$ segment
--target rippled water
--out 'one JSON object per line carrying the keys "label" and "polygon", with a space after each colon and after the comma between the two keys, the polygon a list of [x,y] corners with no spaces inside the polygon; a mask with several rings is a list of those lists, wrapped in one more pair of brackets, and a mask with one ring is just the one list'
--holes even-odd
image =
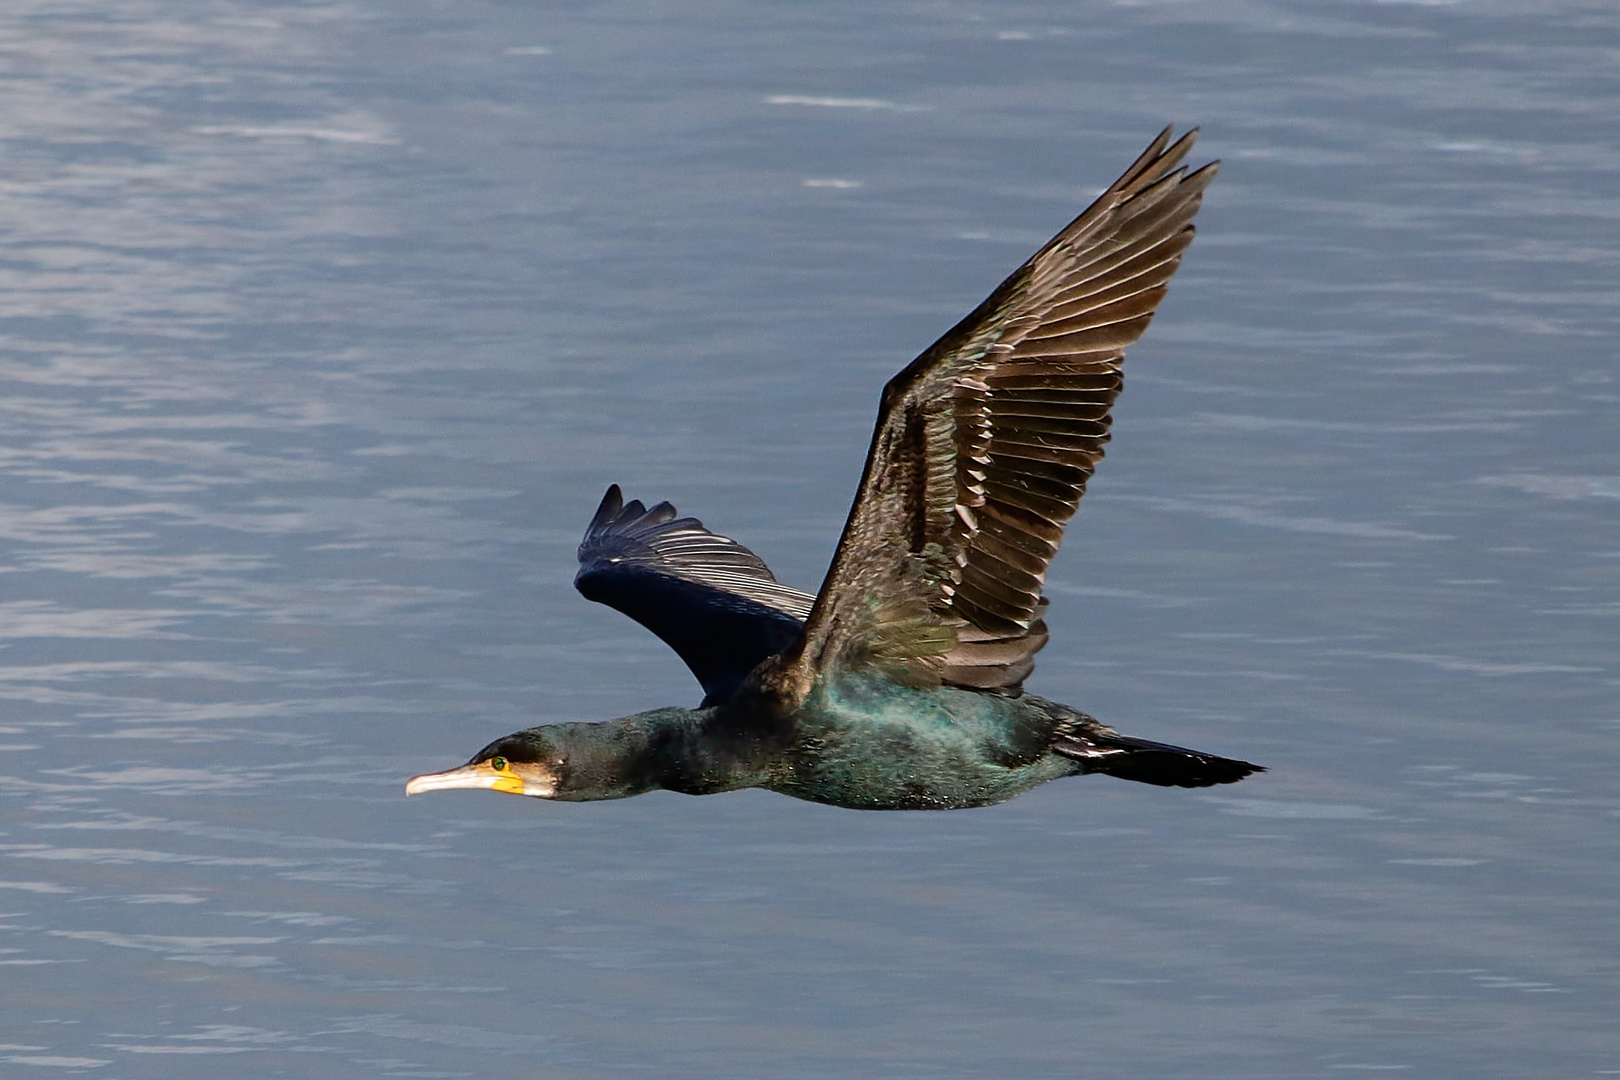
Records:
{"label": "rippled water", "polygon": [[[13,0],[0,15],[0,697],[0,1060],[7,1075],[187,1076],[768,1077],[1581,1077],[1620,1073],[1620,749],[1620,391],[1614,352],[1620,301],[1620,20],[1608,4],[1409,3],[538,5]],[[1201,152],[1226,162],[1170,301],[1133,359],[1113,445],[1052,578],[1054,639],[1031,686],[1142,734],[1265,762],[1272,773],[1209,793],[1071,780],[987,811],[872,816],[753,793],[570,806],[460,793],[404,801],[400,782],[537,720],[594,719],[699,696],[680,664],[640,628],[571,594],[572,547],[605,485],[676,503],[759,550],[788,582],[815,585],[842,522],[881,383],[1057,229],[1168,120],[1205,125]]]}

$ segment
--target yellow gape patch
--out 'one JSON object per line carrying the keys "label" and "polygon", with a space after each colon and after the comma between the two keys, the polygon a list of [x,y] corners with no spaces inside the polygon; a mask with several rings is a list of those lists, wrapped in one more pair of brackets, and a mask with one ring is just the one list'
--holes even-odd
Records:
{"label": "yellow gape patch", "polygon": [[511,770],[505,758],[496,757],[477,766],[480,770],[487,769],[493,774],[490,786],[495,791],[517,794],[523,794],[525,789],[524,781]]}
{"label": "yellow gape patch", "polygon": [[511,774],[495,776],[490,786],[494,791],[517,794],[524,794],[524,783],[521,778]]}

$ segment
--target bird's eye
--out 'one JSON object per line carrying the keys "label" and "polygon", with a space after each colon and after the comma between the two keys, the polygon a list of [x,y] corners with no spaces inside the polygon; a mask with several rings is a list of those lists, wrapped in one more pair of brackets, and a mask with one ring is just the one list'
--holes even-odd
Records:
{"label": "bird's eye", "polygon": [[495,772],[501,772],[506,770],[508,763],[504,757],[497,756],[489,760],[488,764]]}

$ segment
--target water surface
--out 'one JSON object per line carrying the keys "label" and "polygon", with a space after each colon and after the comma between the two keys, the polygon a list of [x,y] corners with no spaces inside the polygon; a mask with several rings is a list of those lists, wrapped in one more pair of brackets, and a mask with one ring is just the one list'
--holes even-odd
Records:
{"label": "water surface", "polygon": [[[1616,268],[1620,258],[1620,21],[1605,4],[1451,3],[529,5],[16,0],[0,19],[0,857],[0,1056],[9,1075],[392,1077],[1338,1077],[1582,1077],[1620,1073],[1620,882],[1617,878],[1620,566]],[[1132,360],[1112,445],[1051,578],[1053,639],[1030,686],[1140,734],[1265,762],[1271,773],[1216,792],[1163,791],[1100,778],[1051,784],[1006,806],[945,814],[858,814],[756,792],[572,806],[460,793],[404,801],[400,783],[518,727],[696,701],[697,686],[655,638],[571,593],[573,545],[605,485],[676,504],[756,548],[787,582],[818,583],[854,487],[881,384],[1065,222],[1167,122],[1204,125],[1198,154],[1225,161],[1170,299]]]}

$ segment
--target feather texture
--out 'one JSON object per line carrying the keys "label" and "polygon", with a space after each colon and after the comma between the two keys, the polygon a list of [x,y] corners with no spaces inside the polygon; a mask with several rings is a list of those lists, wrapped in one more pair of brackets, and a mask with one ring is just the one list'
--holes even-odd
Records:
{"label": "feather texture", "polygon": [[587,598],[615,608],[648,628],[679,654],[705,689],[705,705],[728,699],[748,673],[764,659],[796,645],[814,600],[812,595],[779,583],[760,557],[732,539],[709,531],[695,518],[681,517],[671,503],[661,502],[648,509],[639,501],[624,502],[618,485],[609,487],[581,542],[575,586]]}
{"label": "feather texture", "polygon": [[[1109,189],[962,321],[887,384],[860,489],[799,649],[785,659],[773,677],[778,695],[799,700],[830,665],[874,660],[909,667],[912,681],[928,678],[974,688],[1017,692],[1047,638],[1042,591],[1045,574],[1109,436],[1110,410],[1121,389],[1124,350],[1142,336],[1193,236],[1192,220],[1216,165],[1190,171],[1180,164],[1193,144],[1194,132],[1172,142],[1167,128]],[[937,626],[931,635],[916,632],[920,611]]]}

